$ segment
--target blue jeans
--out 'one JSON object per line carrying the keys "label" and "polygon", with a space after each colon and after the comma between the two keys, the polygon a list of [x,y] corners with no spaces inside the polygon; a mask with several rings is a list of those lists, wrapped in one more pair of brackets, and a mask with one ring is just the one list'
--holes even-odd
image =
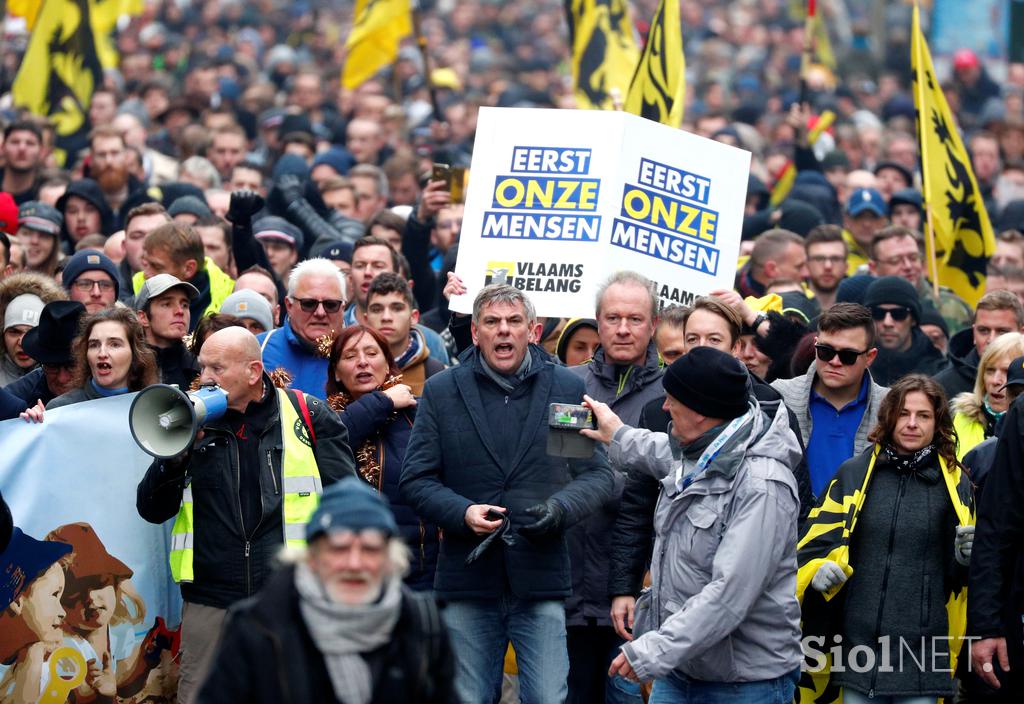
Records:
{"label": "blue jeans", "polygon": [[463,704],[484,704],[497,701],[500,692],[504,655],[510,640],[515,650],[519,673],[520,697],[522,704],[561,704],[567,696],[568,661],[564,609],[562,601],[543,601],[523,600],[506,593],[498,600],[473,600],[449,602],[442,612],[456,660],[455,691]]}
{"label": "blue jeans", "polygon": [[791,673],[771,680],[749,682],[727,683],[717,683],[695,680],[674,672],[663,678],[655,681],[648,704],[792,704],[800,672],[798,668]]}

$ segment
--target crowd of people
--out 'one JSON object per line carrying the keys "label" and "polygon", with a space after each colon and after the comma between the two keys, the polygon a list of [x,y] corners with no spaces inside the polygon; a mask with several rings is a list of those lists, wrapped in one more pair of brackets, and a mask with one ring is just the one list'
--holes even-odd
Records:
{"label": "crowd of people", "polygon": [[[476,291],[471,316],[452,313],[448,300],[468,291],[455,269],[465,205],[434,166],[470,167],[477,112],[481,106],[572,108],[562,2],[421,2],[425,54],[408,42],[393,64],[351,91],[338,83],[352,10],[322,3],[151,3],[116,34],[121,63],[92,94],[86,138],[69,148],[48,120],[9,107],[0,114],[0,418],[45,424],[53,410],[166,383],[186,389],[215,384],[228,392],[228,408],[182,456],[155,460],[137,489],[137,511],[147,522],[172,522],[169,575],[182,589],[179,701],[503,702],[827,702],[1018,701],[1023,693],[1024,413],[1015,401],[1024,388],[1024,65],[987,62],[970,50],[957,51],[941,85],[959,123],[996,237],[982,296],[971,302],[929,275],[907,32],[878,35],[863,2],[821,2],[836,68],[816,64],[799,91],[803,24],[782,1],[680,2],[688,69],[684,129],[752,152],[736,284],[680,306],[661,301],[644,271],[618,271],[579,307],[595,317],[539,317],[528,294],[500,283]],[[132,571],[108,554],[103,572],[84,574],[67,556],[72,530],[38,540],[23,533],[0,511],[0,547],[35,550],[31,565],[0,558],[0,569],[25,576],[0,585],[0,625],[20,635],[0,664],[0,702],[36,702],[47,684],[46,657],[81,624],[65,614],[110,608]],[[91,636],[95,656],[73,701],[130,701],[145,674],[131,646]],[[551,445],[550,404],[585,404],[595,421],[572,451]],[[909,8],[890,3],[886,23],[909,28]],[[836,122],[818,137],[813,126],[827,109]],[[16,41],[3,48],[6,69],[20,61]],[[635,3],[636,18],[650,17],[657,2]],[[790,163],[796,172],[787,194],[779,184]],[[70,589],[87,576],[101,586]]]}

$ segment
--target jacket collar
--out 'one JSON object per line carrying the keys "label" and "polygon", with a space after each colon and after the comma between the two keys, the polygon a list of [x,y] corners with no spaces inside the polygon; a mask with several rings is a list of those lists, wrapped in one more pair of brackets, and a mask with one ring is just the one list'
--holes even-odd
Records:
{"label": "jacket collar", "polygon": [[606,386],[610,388],[618,388],[621,383],[623,388],[615,396],[621,396],[637,388],[642,388],[651,378],[660,374],[662,370],[662,363],[655,344],[652,338],[647,347],[645,359],[642,366],[633,365],[629,367],[627,372],[628,376],[624,380],[616,377],[616,365],[606,359],[604,349],[599,346],[589,364],[592,372]]}

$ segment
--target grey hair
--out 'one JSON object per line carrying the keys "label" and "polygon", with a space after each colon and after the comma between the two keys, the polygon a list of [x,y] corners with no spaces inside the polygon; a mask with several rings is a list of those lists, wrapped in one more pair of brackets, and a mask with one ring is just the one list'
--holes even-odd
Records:
{"label": "grey hair", "polygon": [[293,297],[301,279],[308,275],[317,275],[327,277],[336,277],[340,288],[342,299],[348,301],[346,278],[333,262],[324,258],[312,258],[303,261],[294,266],[289,277],[287,295]]}
{"label": "grey hair", "polygon": [[531,300],[520,290],[508,284],[494,284],[483,287],[478,293],[473,304],[472,321],[475,325],[479,325],[481,313],[484,307],[498,303],[504,303],[512,305],[522,304],[525,310],[528,324],[533,325],[536,321],[536,310]]}
{"label": "grey hair", "polygon": [[[403,577],[408,574],[410,567],[410,549],[400,537],[394,536],[388,539],[387,552],[388,574]],[[301,547],[284,546],[277,554],[277,561],[282,564],[296,564],[308,558],[309,547],[305,545]]]}
{"label": "grey hair", "polygon": [[214,188],[221,188],[222,184],[220,176],[213,164],[207,158],[200,156],[192,156],[183,161],[180,166],[180,172],[190,174],[200,179],[204,180],[207,184],[207,189]]}
{"label": "grey hair", "polygon": [[632,286],[643,288],[649,293],[651,300],[650,316],[653,322],[658,316],[658,300],[654,282],[638,272],[623,270],[613,274],[599,286],[596,297],[596,315],[600,316],[602,299],[608,289],[613,285]]}
{"label": "grey hair", "polygon": [[376,180],[379,195],[386,199],[389,199],[389,185],[387,177],[384,171],[380,167],[370,164],[358,164],[349,170],[347,176],[350,180],[353,177],[368,177]]}

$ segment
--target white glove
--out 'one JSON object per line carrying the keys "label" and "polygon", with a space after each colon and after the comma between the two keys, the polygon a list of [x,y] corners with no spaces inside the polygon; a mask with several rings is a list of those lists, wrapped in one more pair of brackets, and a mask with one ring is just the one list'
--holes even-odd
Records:
{"label": "white glove", "polygon": [[963,566],[969,565],[972,551],[975,530],[975,526],[970,525],[966,526],[957,526],[954,544],[954,554],[957,562]]}
{"label": "white glove", "polygon": [[840,566],[832,560],[826,560],[821,565],[812,579],[811,586],[817,591],[824,592],[842,584],[847,580],[847,576]]}

